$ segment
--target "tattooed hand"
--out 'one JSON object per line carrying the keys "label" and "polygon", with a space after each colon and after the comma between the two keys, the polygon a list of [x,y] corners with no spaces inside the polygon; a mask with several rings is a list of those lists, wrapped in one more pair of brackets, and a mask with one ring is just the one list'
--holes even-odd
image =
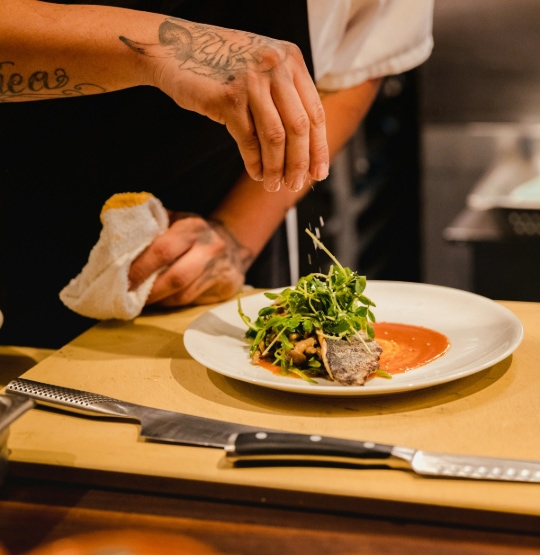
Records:
{"label": "tattooed hand", "polygon": [[159,27],[159,43],[143,44],[125,37],[119,37],[125,44],[145,58],[153,74],[154,84],[170,96],[182,107],[197,112],[225,125],[237,143],[249,175],[257,181],[263,180],[267,191],[277,191],[282,184],[294,191],[300,190],[310,177],[319,181],[327,176],[329,164],[323,106],[297,46],[290,43],[240,31],[193,23],[178,19],[167,18]]}
{"label": "tattooed hand", "polygon": [[132,264],[129,274],[131,289],[135,289],[152,274],[157,270],[163,270],[155,282],[147,303],[170,307],[191,304],[204,304],[222,301],[230,298],[240,290],[244,282],[245,273],[253,258],[246,248],[242,247],[221,223],[216,221],[207,221],[196,215],[183,213],[171,213],[171,224],[168,230],[154,241]]}

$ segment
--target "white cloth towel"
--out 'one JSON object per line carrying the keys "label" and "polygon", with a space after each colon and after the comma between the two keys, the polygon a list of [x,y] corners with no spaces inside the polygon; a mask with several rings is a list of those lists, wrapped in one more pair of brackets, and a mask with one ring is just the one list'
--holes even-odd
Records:
{"label": "white cloth towel", "polygon": [[168,228],[168,214],[160,201],[149,193],[121,193],[112,197],[104,205],[101,215],[103,226],[98,241],[89,254],[88,262],[81,271],[60,293],[60,298],[67,307],[84,316],[101,320],[110,319],[130,320],[141,313],[158,273],[151,276],[135,290],[129,291],[128,273],[131,263],[154,239]]}

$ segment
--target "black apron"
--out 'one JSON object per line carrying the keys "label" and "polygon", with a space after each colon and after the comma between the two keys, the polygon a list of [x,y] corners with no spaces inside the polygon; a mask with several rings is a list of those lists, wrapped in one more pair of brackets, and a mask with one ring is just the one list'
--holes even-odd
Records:
{"label": "black apron", "polygon": [[[195,212],[207,217],[220,202],[244,169],[236,144],[223,126],[193,112],[181,109],[167,96],[153,87],[137,87],[117,92],[55,100],[0,104],[0,307],[6,319],[0,331],[0,343],[58,348],[92,325],[94,321],[77,315],[64,307],[57,294],[83,267],[100,233],[99,213],[105,200],[118,191],[151,191],[169,209]],[[91,2],[63,2],[112,5],[172,15],[189,20],[245,30],[296,43],[302,50],[308,67],[312,70],[306,0],[151,0],[95,0]],[[286,272],[283,284],[272,282],[268,272],[276,263],[269,258],[271,250],[266,249],[255,264],[247,280],[254,285],[267,287],[287,284]],[[274,241],[284,242],[283,226]],[[287,260],[281,260],[281,267],[286,268]]]}

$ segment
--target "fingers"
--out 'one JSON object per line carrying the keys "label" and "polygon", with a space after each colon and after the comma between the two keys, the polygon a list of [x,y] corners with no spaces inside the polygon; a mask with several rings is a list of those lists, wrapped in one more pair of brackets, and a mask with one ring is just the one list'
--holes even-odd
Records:
{"label": "fingers", "polygon": [[[278,147],[284,147],[278,160],[283,165],[283,182],[290,191],[300,191],[307,181],[310,164],[310,152],[311,124],[309,116],[292,79],[285,78],[282,86],[273,88],[272,99],[281,118],[283,131],[283,143],[269,144],[269,148]],[[263,150],[263,163],[266,176],[267,159]]]}
{"label": "fingers", "polygon": [[182,306],[190,304],[204,304],[222,301],[230,298],[240,290],[244,281],[243,275],[235,271],[228,263],[225,258],[210,258],[199,251],[193,249],[167,269],[164,273],[159,276],[155,283],[147,304],[157,303],[161,306],[169,307]]}
{"label": "fingers", "polygon": [[176,223],[174,227],[169,229],[166,233],[158,237],[132,264],[128,276],[130,283],[130,291],[138,287],[156,271],[160,272],[155,281],[151,292],[147,300],[147,304],[152,304],[170,298],[169,306],[176,304],[186,304],[186,302],[174,303],[174,299],[184,300],[184,293],[201,273],[201,266],[205,266],[203,260],[197,260],[196,252],[201,259],[201,253],[192,249],[195,240],[178,231],[180,227],[187,228],[181,223]]}
{"label": "fingers", "polygon": [[134,261],[131,265],[128,275],[130,286],[130,290],[134,290],[153,274],[157,271],[164,271],[188,250],[193,243],[192,234],[188,232],[183,234],[179,228],[184,227],[181,223],[177,222],[164,233],[156,238],[151,245],[142,252]]}
{"label": "fingers", "polygon": [[301,81],[296,84],[298,90],[304,106],[308,107],[307,111],[310,123],[309,152],[309,176],[316,181],[322,181],[328,177],[329,169],[329,150],[327,141],[325,112],[318,92],[311,87],[305,85],[305,81]]}
{"label": "fingers", "polygon": [[261,153],[261,147],[255,125],[250,111],[247,107],[240,115],[241,116],[233,120],[234,124],[229,120],[226,121],[226,126],[230,134],[236,141],[248,175],[255,181],[263,181],[263,163]]}
{"label": "fingers", "polygon": [[251,110],[260,146],[260,153],[264,185],[268,191],[274,192],[279,190],[285,178],[286,154],[286,143],[288,139],[281,115],[272,97],[271,88],[265,78],[264,82],[257,81],[248,88],[249,94],[248,100]]}
{"label": "fingers", "polygon": [[[317,181],[321,181],[328,176],[329,166],[329,152],[327,140],[325,112],[318,92],[304,63],[300,50],[296,47],[292,54],[300,68],[293,76],[293,85],[306,115],[308,123],[307,127],[309,135],[308,143],[309,147],[308,160],[308,176]],[[289,167],[289,159],[293,162],[305,152],[297,149],[297,144],[288,145],[287,163]],[[294,119],[291,114],[291,121],[296,125],[291,128],[292,137],[297,136],[298,123],[302,120]]]}
{"label": "fingers", "polygon": [[139,286],[144,280],[157,271],[159,272],[146,303],[151,304],[158,303],[162,306],[180,306],[196,302],[201,303],[215,302],[229,298],[239,291],[244,281],[244,273],[237,263],[226,242],[214,229],[210,223],[199,217],[189,216],[176,220],[165,234],[160,236],[133,262],[129,274],[132,290]]}
{"label": "fingers", "polygon": [[201,274],[205,264],[209,259],[198,249],[190,249],[184,253],[182,257],[176,260],[177,261],[166,268],[157,278],[154,284],[151,292],[147,300],[147,304],[159,303],[163,306],[176,306],[189,304],[198,291],[193,292],[194,287],[194,283]]}
{"label": "fingers", "polygon": [[329,154],[326,136],[325,114],[319,95],[297,47],[283,42],[286,46],[286,54],[273,62],[271,70],[249,72],[246,77],[247,101],[248,111],[232,110],[232,119],[227,120],[227,127],[237,142],[249,175],[256,180],[263,180],[267,191],[277,191],[283,184],[292,191],[299,191],[309,179],[321,180],[327,177],[329,166]]}

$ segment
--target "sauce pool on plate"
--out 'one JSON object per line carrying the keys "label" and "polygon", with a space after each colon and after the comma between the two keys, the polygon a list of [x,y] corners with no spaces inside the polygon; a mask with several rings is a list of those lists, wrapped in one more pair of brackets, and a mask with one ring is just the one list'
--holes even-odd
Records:
{"label": "sauce pool on plate", "polygon": [[[444,355],[450,347],[450,342],[445,335],[429,328],[407,324],[387,322],[371,323],[375,333],[375,339],[382,348],[382,352],[379,361],[379,368],[390,374],[400,374],[420,367]],[[282,371],[280,366],[273,364],[269,361],[259,360],[257,364],[277,375],[281,375]],[[297,374],[289,373],[288,377],[302,379]],[[377,374],[373,374],[368,379],[374,378]]]}
{"label": "sauce pool on plate", "polygon": [[381,370],[394,374],[402,373],[422,366],[442,356],[450,348],[450,343],[447,337],[439,332],[428,328],[406,324],[386,322],[372,323],[375,333],[375,339],[383,349],[379,363]]}

